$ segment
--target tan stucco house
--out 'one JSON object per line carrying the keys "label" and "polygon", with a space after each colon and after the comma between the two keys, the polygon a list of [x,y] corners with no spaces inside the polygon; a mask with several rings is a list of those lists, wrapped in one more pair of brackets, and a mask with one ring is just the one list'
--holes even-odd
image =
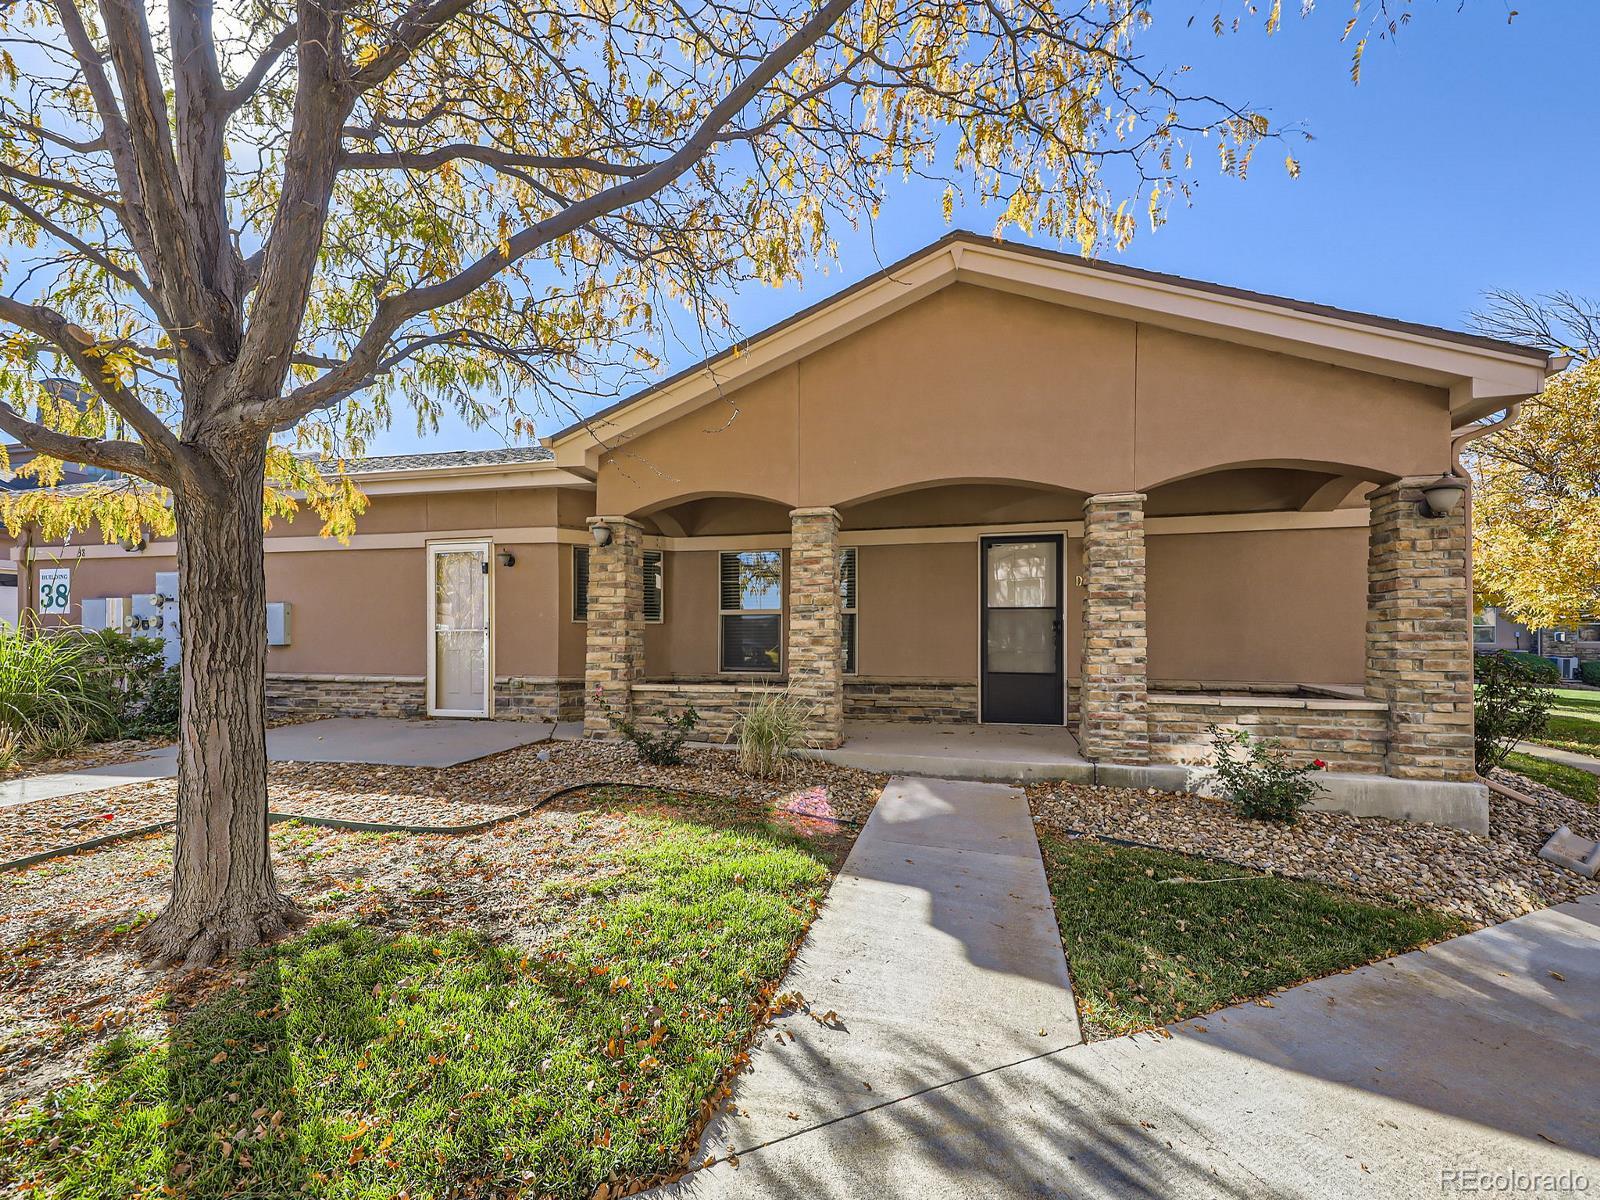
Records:
{"label": "tan stucco house", "polygon": [[[1487,807],[1472,765],[1472,623],[1465,505],[1433,517],[1422,489],[1452,467],[1456,435],[1539,390],[1550,365],[1541,350],[955,234],[783,323],[530,449],[367,460],[360,476],[373,504],[347,548],[318,538],[310,520],[278,525],[268,536],[268,598],[293,605],[287,632],[269,654],[269,692],[279,709],[579,718],[600,734],[613,714],[655,720],[692,702],[713,734],[725,732],[752,693],[784,686],[814,705],[809,740],[822,751],[848,743],[857,723],[911,721],[1065,727],[1095,778],[1172,783],[1207,756],[1207,723],[1239,723],[1330,764],[1329,790],[1342,806],[1481,824]],[[170,544],[132,552],[100,545],[41,551],[75,563],[74,600],[151,591],[156,573],[174,571]]]}

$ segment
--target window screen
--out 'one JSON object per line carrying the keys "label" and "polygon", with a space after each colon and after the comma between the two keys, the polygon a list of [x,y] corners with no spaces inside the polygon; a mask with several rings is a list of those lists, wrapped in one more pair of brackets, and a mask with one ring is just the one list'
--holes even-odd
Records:
{"label": "window screen", "polygon": [[839,581],[842,613],[841,617],[844,664],[843,669],[845,674],[854,674],[857,670],[857,593],[858,589],[857,550],[853,548],[845,548],[840,551],[839,566]]}
{"label": "window screen", "polygon": [[643,555],[644,583],[643,596],[644,620],[649,623],[661,623],[664,618],[664,552],[657,550],[644,550]]}
{"label": "window screen", "polygon": [[587,622],[588,612],[589,546],[572,546],[572,621],[577,622]]}
{"label": "window screen", "polygon": [[720,556],[720,670],[727,672],[779,672],[782,664],[782,552],[777,550],[723,552]]}

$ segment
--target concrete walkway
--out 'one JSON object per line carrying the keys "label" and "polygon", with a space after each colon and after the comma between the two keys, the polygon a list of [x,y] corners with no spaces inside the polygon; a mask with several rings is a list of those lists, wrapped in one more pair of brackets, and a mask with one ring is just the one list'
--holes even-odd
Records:
{"label": "concrete walkway", "polygon": [[[737,1081],[734,1113],[722,1113],[707,1132],[703,1153],[745,1152],[807,1130],[819,1131],[787,1143],[803,1157],[833,1153],[836,1131],[848,1141],[844,1119],[966,1076],[980,1075],[1081,1041],[1065,959],[1025,798],[1018,788],[984,783],[898,778],[890,781],[830,891],[825,905],[783,987],[802,994],[816,1017],[837,1014],[825,1024],[801,1012],[779,1020],[753,1053],[751,1069]],[[683,1195],[748,1195],[757,1184],[779,1195],[831,1196],[858,1165],[809,1163],[794,1178],[825,1186],[791,1193],[785,1181],[795,1165],[789,1153],[763,1154],[736,1172],[724,1165],[699,1174]],[[897,1170],[916,1172],[919,1163],[903,1151],[894,1155]],[[890,1187],[879,1198],[910,1193]]]}
{"label": "concrete walkway", "polygon": [[[973,1039],[1004,1023],[1008,992],[998,984],[973,997],[965,1021],[920,1023],[904,1010],[897,1049],[909,1069],[867,1077],[897,1081],[853,1106],[807,1104],[812,1078],[827,1097],[848,1086],[846,1037],[800,1026],[798,1042],[774,1049],[770,1036],[735,1092],[752,1116],[721,1121],[710,1149],[739,1148],[739,1167],[722,1162],[662,1191],[675,1197],[811,1198],[1102,1197],[1397,1197],[1467,1193],[1574,1195],[1600,1190],[1600,898],[1592,896],[1388,961],[1291,989],[1265,1007],[1248,1004],[1172,1027],[1173,1036],[1139,1035],[1056,1050],[1040,1037],[1042,1054],[979,1074]],[[1474,1171],[1570,1182],[1489,1188]],[[878,1012],[840,1010],[848,1026],[872,1028],[884,1019]],[[836,947],[832,901],[811,936]],[[821,988],[849,973],[819,974],[809,952],[799,971]],[[883,906],[876,917],[881,927],[912,914]],[[774,1122],[770,1110],[787,1105],[800,1119]],[[867,969],[893,977],[897,964],[874,961]],[[859,1114],[839,1121],[826,1114],[847,1107]],[[1006,1053],[1020,1048],[1018,1037],[994,1045]],[[920,977],[920,965],[903,959],[899,967]]]}
{"label": "concrete walkway", "polygon": [[1575,768],[1600,777],[1600,759],[1574,752],[1530,742],[1517,743],[1516,750],[1528,755]]}
{"label": "concrete walkway", "polygon": [[[581,737],[581,726],[505,720],[434,720],[387,718],[332,718],[278,727],[267,732],[267,755],[274,762],[358,763],[396,766],[449,767],[536,742]],[[100,791],[138,781],[173,777],[177,774],[176,748],[164,747],[128,762],[72,772],[42,775],[0,783],[0,808]]]}

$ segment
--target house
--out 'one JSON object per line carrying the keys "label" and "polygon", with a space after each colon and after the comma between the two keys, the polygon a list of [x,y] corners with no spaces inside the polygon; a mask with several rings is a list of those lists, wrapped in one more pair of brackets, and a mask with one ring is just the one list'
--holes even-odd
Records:
{"label": "house", "polygon": [[[1551,366],[1541,350],[956,233],[741,344],[527,450],[372,459],[359,468],[373,505],[347,548],[317,538],[310,518],[273,528],[267,540],[268,598],[293,604],[292,634],[269,654],[270,694],[277,709],[579,718],[597,735],[623,714],[648,722],[692,703],[713,736],[726,732],[750,697],[783,687],[809,704],[808,742],[823,753],[848,741],[856,723],[914,721],[1066,727],[1098,779],[1171,784],[1208,757],[1207,725],[1241,725],[1327,763],[1334,804],[1482,827],[1488,808],[1473,766],[1469,541],[1459,487],[1447,479],[1457,433],[1539,390]],[[116,546],[73,547],[75,598],[129,594],[172,568],[171,545],[129,553]]]}
{"label": "house", "polygon": [[1473,629],[1474,651],[1481,654],[1505,651],[1540,653],[1540,633],[1524,623],[1516,620],[1501,608],[1494,606],[1486,606],[1475,614]]}

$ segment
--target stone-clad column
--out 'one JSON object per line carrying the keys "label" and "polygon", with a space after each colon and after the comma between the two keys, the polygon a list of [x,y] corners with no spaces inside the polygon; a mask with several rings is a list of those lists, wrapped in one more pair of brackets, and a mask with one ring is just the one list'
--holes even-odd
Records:
{"label": "stone-clad column", "polygon": [[644,624],[643,529],[638,523],[623,517],[591,517],[589,526],[604,524],[612,530],[609,544],[589,549],[585,705],[585,732],[587,736],[611,736],[610,716],[626,719],[631,716],[632,685],[642,677],[644,664]]}
{"label": "stone-clad column", "polygon": [[1080,705],[1080,746],[1086,756],[1103,762],[1141,766],[1149,761],[1146,593],[1143,493],[1093,495],[1086,501],[1084,558],[1086,585],[1083,603],[1082,682]]}
{"label": "stone-clad column", "polygon": [[834,748],[842,743],[843,703],[843,624],[840,588],[838,540],[839,513],[831,508],[805,508],[791,511],[791,544],[788,569],[789,619],[787,642],[787,670],[790,694],[813,709],[806,740],[809,747]]}
{"label": "stone-clad column", "polygon": [[1422,515],[1421,486],[1433,479],[1405,478],[1370,493],[1366,694],[1388,705],[1389,741],[1385,770],[1394,777],[1463,781],[1475,780],[1472,612],[1468,572],[1470,538],[1464,504],[1453,514],[1438,518]]}

